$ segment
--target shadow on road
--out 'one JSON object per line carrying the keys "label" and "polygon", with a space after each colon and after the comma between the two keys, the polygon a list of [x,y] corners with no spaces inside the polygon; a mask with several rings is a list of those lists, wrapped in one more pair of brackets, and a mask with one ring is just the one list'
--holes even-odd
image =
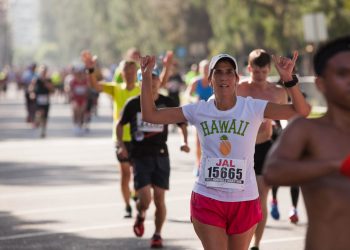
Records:
{"label": "shadow on road", "polygon": [[69,185],[73,186],[76,185],[78,186],[84,184],[94,184],[115,183],[119,182],[119,176],[118,169],[113,166],[98,166],[92,167],[80,166],[63,166],[38,163],[32,163],[28,164],[15,162],[0,162],[0,185],[29,186],[65,186]]}
{"label": "shadow on road", "polygon": [[[30,221],[19,218],[6,211],[2,211],[0,214],[0,250],[16,250],[20,249],[29,250],[134,250],[149,249],[150,239],[146,238],[137,238],[133,237],[119,238],[116,234],[114,238],[103,238],[81,237],[76,234],[57,231],[52,231],[35,229],[35,225],[39,226],[48,223],[61,223],[58,221]],[[190,250],[194,249],[187,246],[186,243],[187,239],[177,238],[179,239],[164,239],[164,250]]]}

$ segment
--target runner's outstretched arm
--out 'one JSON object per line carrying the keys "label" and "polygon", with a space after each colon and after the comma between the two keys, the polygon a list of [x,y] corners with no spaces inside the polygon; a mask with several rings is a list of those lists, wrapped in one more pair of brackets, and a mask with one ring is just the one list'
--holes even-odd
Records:
{"label": "runner's outstretched arm", "polygon": [[102,84],[99,84],[96,77],[95,71],[96,61],[96,57],[92,56],[90,52],[86,50],[84,50],[81,54],[81,58],[84,64],[88,74],[88,81],[89,87],[91,87],[96,90],[96,91],[101,92],[103,91],[103,87]]}
{"label": "runner's outstretched arm", "polygon": [[161,83],[160,87],[161,87],[165,88],[168,80],[171,69],[171,67],[173,63],[173,52],[168,50],[163,60],[163,68],[160,77]]}
{"label": "runner's outstretched arm", "polygon": [[298,117],[290,122],[279,137],[270,150],[263,168],[263,175],[266,182],[270,185],[287,185],[302,184],[317,178],[340,171],[340,167],[342,163],[343,159],[332,159],[308,160],[306,149],[310,139],[309,138],[309,132],[311,128],[310,123],[306,118]]}

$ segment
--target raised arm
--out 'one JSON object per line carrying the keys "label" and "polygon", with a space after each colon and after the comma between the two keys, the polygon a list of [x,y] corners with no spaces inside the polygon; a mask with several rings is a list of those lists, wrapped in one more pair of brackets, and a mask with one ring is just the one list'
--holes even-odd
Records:
{"label": "raised arm", "polygon": [[168,80],[171,68],[173,61],[173,52],[168,50],[163,60],[163,68],[160,77],[161,83],[160,87],[165,87]]}
{"label": "raised arm", "polygon": [[289,125],[283,131],[271,148],[266,158],[265,164],[263,168],[263,175],[266,182],[270,185],[290,185],[301,184],[326,175],[339,171],[341,161],[324,159],[318,160],[308,159],[307,154],[308,154],[307,145],[310,144],[309,138],[309,131],[312,130],[312,127],[307,119],[299,117],[291,121]]}
{"label": "raised arm", "polygon": [[[273,119],[275,120],[288,119],[296,115],[300,115],[305,117],[309,115],[311,109],[310,105],[306,101],[306,100],[297,84],[288,87],[286,83],[286,88],[289,95],[292,101],[292,104],[280,104],[268,103],[264,115],[267,118]],[[287,83],[293,80],[293,76],[292,74],[299,52],[295,51],[292,59],[284,57],[279,57],[273,56],[273,60],[276,68],[280,76],[282,82]]]}
{"label": "raised arm", "polygon": [[89,51],[85,50],[81,53],[81,58],[84,64],[88,74],[88,82],[89,86],[96,90],[96,91],[101,92],[103,91],[103,85],[98,82],[96,75],[96,66],[96,56],[92,56],[92,55]]}
{"label": "raised arm", "polygon": [[185,122],[186,120],[181,107],[171,108],[165,108],[157,109],[154,102],[152,92],[152,71],[155,65],[155,56],[146,56],[141,58],[141,65],[142,79],[141,98],[141,102],[142,120],[152,123],[157,124],[171,124]]}

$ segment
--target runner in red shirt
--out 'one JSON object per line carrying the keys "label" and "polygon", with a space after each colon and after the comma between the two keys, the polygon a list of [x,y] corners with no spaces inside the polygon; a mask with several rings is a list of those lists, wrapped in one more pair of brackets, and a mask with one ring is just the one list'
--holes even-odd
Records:
{"label": "runner in red shirt", "polygon": [[88,98],[88,85],[86,76],[84,73],[84,67],[73,67],[73,78],[70,83],[70,97],[73,113],[74,133],[77,135],[82,135],[84,127],[85,117]]}

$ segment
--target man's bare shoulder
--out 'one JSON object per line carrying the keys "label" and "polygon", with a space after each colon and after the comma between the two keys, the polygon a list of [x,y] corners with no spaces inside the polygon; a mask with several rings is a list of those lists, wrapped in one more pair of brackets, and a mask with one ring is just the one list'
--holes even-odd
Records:
{"label": "man's bare shoulder", "polygon": [[244,82],[239,83],[237,87],[237,94],[241,96],[246,96],[251,95],[251,90],[250,85],[251,85],[248,81],[244,81]]}
{"label": "man's bare shoulder", "polygon": [[[295,128],[304,130],[305,131],[311,130],[314,129],[322,124],[321,119],[322,118],[307,118],[299,116],[296,116],[294,117],[288,121],[288,125],[287,127]],[[308,131],[311,132],[313,131]]]}
{"label": "man's bare shoulder", "polygon": [[289,122],[288,123],[285,129],[283,129],[283,132],[288,135],[296,133],[301,133],[303,134],[305,130],[304,128],[307,127],[311,127],[314,125],[311,125],[309,120],[307,118],[299,116],[296,116],[287,121]]}
{"label": "man's bare shoulder", "polygon": [[243,81],[239,83],[238,86],[240,88],[244,88],[249,87],[250,84],[249,81]]}
{"label": "man's bare shoulder", "polygon": [[305,126],[305,129],[317,129],[315,128],[324,129],[334,129],[335,127],[335,125],[333,121],[329,117],[323,116],[315,118],[308,118],[297,116],[296,116],[289,121],[289,125],[297,126],[301,126],[301,127]]}
{"label": "man's bare shoulder", "polygon": [[339,157],[343,157],[347,155],[350,151],[350,144],[349,146],[350,135],[347,133],[339,129],[339,124],[333,121],[334,119],[326,115],[318,118],[302,118],[300,117],[292,119],[284,130],[283,132],[286,132],[286,138],[291,141],[300,141],[307,142],[305,145],[310,156],[315,159],[335,159]]}
{"label": "man's bare shoulder", "polygon": [[301,141],[305,141],[314,140],[313,138],[317,138],[320,133],[320,126],[321,122],[317,121],[319,119],[311,119],[299,116],[295,116],[288,121],[288,125],[287,126],[283,131],[284,137],[289,138],[287,139],[292,141],[296,140]]}
{"label": "man's bare shoulder", "polygon": [[273,91],[277,93],[286,93],[286,89],[281,85],[276,83],[271,82],[267,82],[268,89],[271,91]]}
{"label": "man's bare shoulder", "polygon": [[286,90],[282,87],[276,85],[275,83],[267,82],[262,85],[249,81],[244,81],[238,85],[238,95],[248,96],[252,96],[256,98],[267,100],[274,103],[286,103],[287,101],[287,94]]}
{"label": "man's bare shoulder", "polygon": [[[240,88],[244,88],[248,89],[249,88],[251,89],[260,88],[260,86],[250,81],[242,81],[244,82],[240,82],[238,86]],[[282,86],[275,83],[270,82],[266,82],[266,88],[270,90],[283,91],[284,93],[285,89]]]}

